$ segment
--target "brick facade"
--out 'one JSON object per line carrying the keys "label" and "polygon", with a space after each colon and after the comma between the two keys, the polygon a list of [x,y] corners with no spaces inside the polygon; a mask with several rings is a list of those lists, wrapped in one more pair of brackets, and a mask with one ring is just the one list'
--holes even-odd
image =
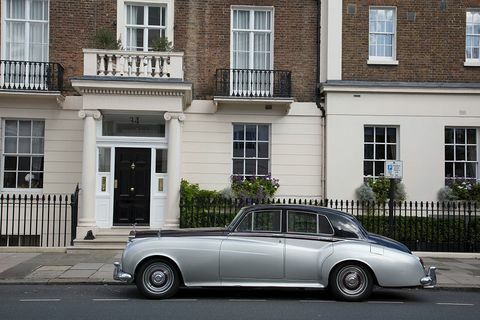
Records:
{"label": "brick facade", "polygon": [[[445,82],[480,82],[480,67],[465,67],[465,44],[466,8],[480,8],[480,0],[436,1],[401,0],[343,0],[343,54],[342,76],[343,80],[390,81]],[[368,56],[369,26],[369,6],[397,6],[397,53],[396,57],[399,62],[396,66],[367,65]],[[348,5],[355,5],[355,14],[348,14]],[[415,20],[411,21],[406,17],[409,12],[415,12]]]}
{"label": "brick facade", "polygon": [[[317,13],[315,0],[302,1],[246,0],[175,0],[175,50],[185,52],[185,79],[194,83],[194,99],[210,99],[214,96],[216,68],[230,68],[230,25],[231,5],[274,6],[274,69],[292,71],[292,94],[299,101],[314,101],[316,78],[316,39]],[[82,49],[91,47],[92,37],[96,30],[101,27],[111,28],[116,33],[117,0],[50,0],[50,61],[61,63],[65,69],[66,89],[73,93],[68,78],[83,75],[83,54]]]}
{"label": "brick facade", "polygon": [[292,70],[292,94],[299,101],[314,101],[315,97],[316,71],[316,51],[317,1],[311,0],[297,1],[247,0],[175,0],[175,49],[185,52],[186,78],[194,83],[194,94],[196,99],[211,99],[214,93],[216,68],[230,68],[230,27],[231,5],[274,6],[274,70]]}

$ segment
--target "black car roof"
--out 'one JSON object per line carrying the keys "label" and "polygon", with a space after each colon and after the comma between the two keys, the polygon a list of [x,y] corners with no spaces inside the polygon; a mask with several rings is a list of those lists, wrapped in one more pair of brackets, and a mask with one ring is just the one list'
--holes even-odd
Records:
{"label": "black car roof", "polygon": [[254,210],[271,209],[284,209],[286,210],[290,209],[303,210],[311,211],[328,215],[332,215],[341,216],[351,220],[355,220],[354,216],[348,213],[335,209],[319,206],[310,205],[296,204],[257,204],[246,207],[246,210],[250,211]]}

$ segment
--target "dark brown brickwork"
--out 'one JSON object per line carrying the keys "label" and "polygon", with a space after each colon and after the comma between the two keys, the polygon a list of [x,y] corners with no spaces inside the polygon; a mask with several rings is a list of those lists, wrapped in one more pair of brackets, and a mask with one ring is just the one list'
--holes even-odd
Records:
{"label": "dark brown brickwork", "polygon": [[[465,42],[466,8],[480,8],[480,0],[448,0],[444,1],[410,0],[343,0],[343,69],[342,76],[344,80],[399,81],[442,82],[480,82],[480,68],[464,67],[465,55]],[[400,65],[394,66],[367,65],[368,55],[369,9],[370,5],[387,6],[397,6],[397,59]],[[356,13],[352,15],[347,13],[348,4],[356,4]],[[407,12],[415,12],[416,16],[415,21],[408,21]],[[441,10],[442,3],[446,4],[445,10]]]}
{"label": "dark brown brickwork", "polygon": [[299,101],[314,101],[315,95],[316,71],[316,0],[304,0],[300,1],[290,0],[277,1],[269,0],[206,0],[202,1],[194,0],[175,0],[175,49],[185,52],[186,78],[194,83],[194,94],[196,99],[211,99],[214,93],[216,68],[230,68],[230,18],[232,5],[274,6],[274,69],[292,71],[292,94]]}
{"label": "dark brown brickwork", "polygon": [[[275,11],[274,18],[274,70],[292,70],[292,94],[299,101],[314,101],[316,80],[316,31],[317,21],[316,0],[304,0],[300,1],[288,0],[202,0],[175,0],[175,51],[184,51],[185,78],[194,83],[194,99],[209,99],[213,97],[215,88],[215,73],[217,68],[230,68],[230,18],[232,5],[265,6],[273,6]],[[65,69],[66,87],[70,94],[74,93],[69,81],[70,77],[83,76],[83,48],[91,48],[92,36],[99,27],[107,27],[116,32],[117,0],[50,0],[50,61],[61,63]]]}
{"label": "dark brown brickwork", "polygon": [[108,27],[116,34],[117,4],[117,0],[50,0],[50,49],[49,54],[51,62],[57,62],[62,64],[65,69],[66,89],[72,93],[72,90],[68,79],[75,76],[83,76],[83,48],[91,48],[92,38],[96,30],[101,27]]}

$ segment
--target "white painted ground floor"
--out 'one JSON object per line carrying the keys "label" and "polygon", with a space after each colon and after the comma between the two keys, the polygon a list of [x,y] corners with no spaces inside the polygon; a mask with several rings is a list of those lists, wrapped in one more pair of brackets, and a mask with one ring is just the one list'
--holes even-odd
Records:
{"label": "white painted ground floor", "polygon": [[437,193],[451,179],[466,179],[472,181],[479,179],[480,138],[480,87],[473,85],[462,85],[446,87],[432,85],[428,87],[420,84],[393,84],[389,86],[369,83],[346,83],[341,81],[324,85],[326,112],[326,196],[330,199],[356,199],[355,190],[363,183],[364,179],[383,175],[385,160],[401,160],[403,164],[403,180],[409,201],[437,201]]}

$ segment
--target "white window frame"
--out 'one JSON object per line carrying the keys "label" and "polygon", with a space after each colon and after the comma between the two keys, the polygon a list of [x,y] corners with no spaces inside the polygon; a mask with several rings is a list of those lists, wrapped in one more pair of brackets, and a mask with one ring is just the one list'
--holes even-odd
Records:
{"label": "white window frame", "polygon": [[[400,160],[400,130],[399,126],[393,125],[363,125],[363,145],[364,151],[366,145],[373,145],[373,158],[368,160],[365,156],[365,150],[363,153],[363,159],[362,174],[364,178],[371,178],[375,179],[378,178],[383,177],[383,175],[377,176],[375,172],[376,163],[381,162],[385,163],[386,160]],[[381,128],[385,130],[385,142],[377,142],[376,139],[376,132],[375,134],[377,128]],[[369,142],[365,141],[365,129],[368,127],[373,128],[373,136],[374,140]],[[384,159],[376,159],[376,153],[377,145],[382,145],[385,149]],[[396,133],[395,142],[388,142],[387,137],[387,129],[395,129]],[[388,159],[387,155],[388,153],[386,148],[391,145],[395,145],[395,159]],[[373,175],[365,175],[365,162],[373,162],[374,164],[372,171]],[[384,174],[384,165],[382,170]]]}
{"label": "white window frame", "polygon": [[480,42],[480,30],[479,33],[469,33],[469,30],[468,25],[469,27],[468,17],[469,13],[471,14],[478,15],[480,18],[480,9],[476,8],[478,9],[469,9],[466,11],[466,15],[465,34],[466,35],[465,42],[465,61],[464,65],[467,66],[480,67],[480,53],[478,58],[468,58],[467,54],[468,54],[469,49],[468,42],[469,37],[471,38],[478,37],[478,38]]}
{"label": "white window frame", "polygon": [[[444,145],[445,149],[444,154],[444,161],[445,167],[444,174],[445,182],[449,181],[453,182],[457,180],[463,181],[466,180],[476,180],[478,183],[480,176],[479,178],[480,169],[479,165],[480,153],[480,129],[475,127],[448,126],[445,126],[444,131],[444,136],[446,129],[454,129],[454,139],[453,143],[447,143],[445,135],[444,141]],[[476,144],[469,144],[467,138],[467,129],[472,129],[476,131]],[[475,164],[476,177],[466,177],[466,166],[470,163]],[[457,160],[456,157],[457,153],[456,150],[456,146],[465,146],[465,160]],[[462,143],[457,143],[455,131],[460,129],[461,130],[465,130],[465,141]],[[456,169],[455,168],[457,163],[462,163],[464,168],[463,169],[464,172],[463,177],[456,177],[455,174]],[[446,160],[446,146],[453,146],[454,158],[453,160]],[[473,145],[476,149],[476,160],[468,160],[468,147],[473,147]],[[453,171],[454,175],[451,177],[446,177],[446,169],[447,163],[453,163]]]}
{"label": "white window frame", "polygon": [[[271,155],[272,135],[271,131],[272,127],[271,124],[261,123],[232,123],[232,155],[232,175],[245,177],[248,176],[260,177],[264,177],[271,173]],[[233,147],[235,142],[244,142],[244,157],[234,157]],[[268,142],[268,158],[258,158],[258,142],[263,143]],[[248,141],[256,144],[256,157],[246,157],[245,153],[246,149],[245,145]],[[257,134],[255,140],[246,140],[246,126],[251,126],[257,126]],[[268,134],[268,141],[258,140],[258,126],[267,126],[269,131]],[[255,168],[255,174],[251,175],[250,174],[246,174],[245,169],[246,169],[245,162],[247,160],[255,160],[256,165]],[[244,127],[244,138],[241,140],[234,140],[234,129],[236,125]],[[268,164],[267,174],[258,174],[258,160],[267,160]],[[234,173],[234,160],[244,160],[243,172],[242,174]]]}
{"label": "white window frame", "polygon": [[[45,139],[46,123],[45,119],[32,119],[10,118],[5,118],[1,120],[1,142],[0,165],[0,191],[18,192],[20,193],[41,192],[45,185]],[[5,130],[6,128],[5,121],[30,121],[33,125],[33,121],[38,121],[44,123],[44,130],[43,134],[44,146],[42,154],[33,153],[32,149],[30,153],[19,154],[17,149],[17,153],[5,153]],[[5,161],[5,157],[10,155],[18,157],[19,156],[39,157],[43,157],[44,166],[42,171],[43,175],[43,181],[42,188],[8,188],[4,187]],[[30,138],[33,139],[33,131],[32,130]],[[18,172],[18,159],[17,162],[17,168],[15,172]],[[30,168],[31,168],[32,164],[30,162]],[[19,137],[17,134],[17,140]],[[34,172],[40,172],[39,170]],[[30,173],[32,170],[30,169]]]}
{"label": "white window frame", "polygon": [[[377,64],[384,65],[398,65],[399,63],[396,58],[397,46],[397,8],[393,6],[370,6],[369,8],[368,23],[369,27],[368,38],[368,51],[369,57],[367,63],[373,65]],[[374,10],[393,10],[393,32],[373,32],[371,29],[370,22],[371,12]],[[384,56],[371,56],[370,53],[371,38],[372,34],[378,34],[393,35],[392,48],[392,57]]]}
{"label": "white window frame", "polygon": [[[7,60],[6,43],[6,31],[7,21],[24,22],[26,26],[25,29],[25,56],[24,61],[31,61],[29,49],[30,39],[29,27],[30,23],[47,23],[47,32],[46,36],[47,40],[46,55],[42,61],[34,61],[37,62],[49,62],[49,46],[50,36],[49,32],[50,20],[50,0],[47,0],[47,20],[31,20],[29,15],[30,11],[30,4],[31,0],[25,0],[25,19],[7,19],[7,6],[6,1],[1,1],[1,60]],[[7,59],[11,60],[10,58]]]}
{"label": "white window frame", "polygon": [[[122,43],[122,46],[126,46],[127,41],[126,22],[126,5],[131,4],[142,6],[149,5],[161,6],[163,5],[167,7],[166,12],[166,31],[165,33],[170,43],[171,41],[174,46],[174,0],[117,0],[117,39],[121,39]],[[144,49],[145,47],[145,41],[149,40],[144,38]]]}

